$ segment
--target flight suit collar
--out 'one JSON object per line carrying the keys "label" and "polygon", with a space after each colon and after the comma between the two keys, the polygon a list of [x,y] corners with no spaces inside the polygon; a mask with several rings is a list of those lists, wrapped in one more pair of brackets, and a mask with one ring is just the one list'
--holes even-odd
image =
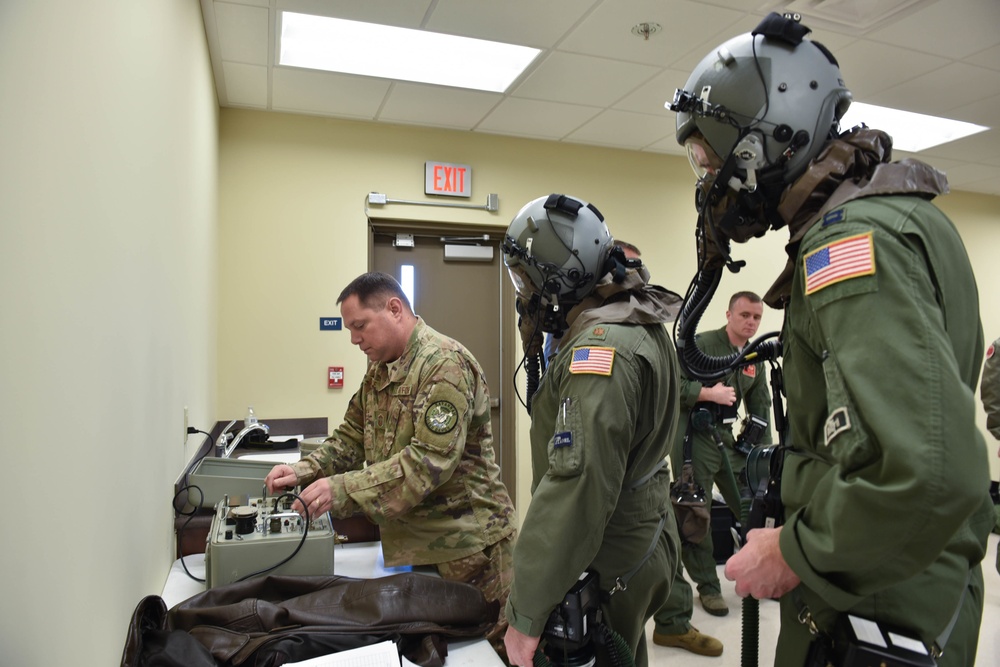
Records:
{"label": "flight suit collar", "polygon": [[404,381],[408,376],[417,351],[420,345],[420,340],[428,327],[419,315],[417,321],[401,356],[397,359],[389,363],[377,362],[372,372],[375,387],[379,390],[385,389],[390,384]]}
{"label": "flight suit collar", "polygon": [[916,194],[930,198],[948,192],[947,180],[943,172],[912,158],[890,163],[892,140],[885,132],[864,127],[853,129],[832,140],[809,166],[804,174],[783,193],[777,210],[789,227],[790,238],[785,248],[788,260],[782,272],[762,300],[773,308],[783,309],[790,299],[792,278],[796,267],[799,248],[804,237],[826,213],[850,201],[864,197],[883,195]]}

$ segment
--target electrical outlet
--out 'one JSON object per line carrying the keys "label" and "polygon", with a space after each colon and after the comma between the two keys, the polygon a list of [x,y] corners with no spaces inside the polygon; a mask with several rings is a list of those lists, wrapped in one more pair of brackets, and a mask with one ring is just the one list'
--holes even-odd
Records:
{"label": "electrical outlet", "polygon": [[185,448],[187,441],[188,436],[189,418],[189,411],[188,406],[184,406],[183,412],[184,437],[183,441]]}

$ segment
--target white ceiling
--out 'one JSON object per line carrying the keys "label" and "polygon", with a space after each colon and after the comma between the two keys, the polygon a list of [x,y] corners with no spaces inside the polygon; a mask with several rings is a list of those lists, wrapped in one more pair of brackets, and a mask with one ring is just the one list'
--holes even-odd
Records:
{"label": "white ceiling", "polygon": [[[1000,195],[1000,0],[201,0],[220,105],[235,107],[424,126],[681,155],[673,135],[675,115],[663,107],[705,54],[727,38],[752,30],[769,11],[798,11],[813,32],[810,37],[830,48],[856,101],[964,120],[995,129],[912,155],[897,152],[893,158],[917,157],[947,172],[952,189]],[[542,49],[542,53],[506,93],[492,93],[276,66],[278,12],[284,10],[374,22],[525,45]],[[643,22],[660,24],[663,29],[646,39],[633,33],[632,27]]]}

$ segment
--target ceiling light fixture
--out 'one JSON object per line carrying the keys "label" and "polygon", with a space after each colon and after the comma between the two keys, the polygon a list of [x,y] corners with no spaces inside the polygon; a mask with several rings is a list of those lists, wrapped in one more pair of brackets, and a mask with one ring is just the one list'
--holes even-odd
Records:
{"label": "ceiling light fixture", "polygon": [[290,12],[281,12],[279,65],[418,82],[503,93],[540,53],[540,49],[438,33]]}
{"label": "ceiling light fixture", "polygon": [[981,132],[990,128],[971,123],[855,102],[850,107],[839,125],[844,130],[863,123],[869,127],[885,131],[892,136],[894,149],[909,152],[917,152]]}

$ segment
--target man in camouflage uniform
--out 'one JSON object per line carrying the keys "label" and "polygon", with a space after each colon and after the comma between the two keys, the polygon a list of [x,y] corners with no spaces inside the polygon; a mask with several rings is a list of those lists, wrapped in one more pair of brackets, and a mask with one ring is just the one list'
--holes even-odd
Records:
{"label": "man in camouflage uniform", "polygon": [[510,588],[516,522],[514,508],[495,461],[490,416],[490,397],[481,366],[459,342],[437,333],[414,314],[399,284],[388,274],[373,272],[357,277],[338,297],[345,328],[371,362],[358,392],[351,399],[342,425],[316,450],[295,464],[274,466],[265,481],[271,493],[300,484],[303,506],[296,501],[294,509],[314,516],[328,511],[338,519],[362,513],[379,525],[386,566],[434,565],[443,578],[470,583],[480,588],[488,600],[500,603],[500,618],[487,637],[500,652],[506,624],[503,608]]}

